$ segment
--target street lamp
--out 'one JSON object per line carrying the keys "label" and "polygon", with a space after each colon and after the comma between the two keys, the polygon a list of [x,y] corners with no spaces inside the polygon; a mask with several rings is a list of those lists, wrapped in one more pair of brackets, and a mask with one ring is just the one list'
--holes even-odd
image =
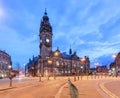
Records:
{"label": "street lamp", "polygon": [[[60,55],[60,51],[57,49],[54,53],[54,57],[59,57]],[[54,80],[56,78],[56,74],[54,70],[55,65],[53,65],[53,70]],[[59,65],[59,64],[58,63],[58,65]]]}
{"label": "street lamp", "polygon": [[26,77],[26,64],[23,64],[23,65],[25,68],[24,73]]}
{"label": "street lamp", "polygon": [[82,72],[83,75],[83,68],[87,67],[86,66],[85,64],[86,62],[86,58],[85,57],[79,60],[82,62],[84,66],[81,66]]}
{"label": "street lamp", "polygon": [[117,55],[116,56],[115,54],[111,56],[114,58],[114,71],[113,69],[114,76],[116,76],[117,78],[118,72],[118,67],[115,60],[116,60],[117,56]]}
{"label": "street lamp", "polygon": [[10,82],[9,86],[12,87],[12,77],[13,79],[12,72],[12,65],[10,65],[8,66],[9,70],[9,76]]}
{"label": "street lamp", "polygon": [[47,61],[50,66],[51,66],[53,78],[55,79],[54,71],[53,67],[52,63],[53,64],[52,60],[48,59],[48,61]]}
{"label": "street lamp", "polygon": [[81,68],[81,79],[82,81],[82,76],[83,70],[83,66],[79,67]]}
{"label": "street lamp", "polygon": [[76,81],[76,73],[77,75],[76,68],[76,64],[74,64],[74,81]]}
{"label": "street lamp", "polygon": [[94,64],[95,68],[94,75],[96,76],[94,78],[96,79],[96,77],[98,70],[99,62],[95,62]]}
{"label": "street lamp", "polygon": [[33,66],[31,67],[32,71],[32,76],[35,76],[34,71],[35,68]]}
{"label": "street lamp", "polygon": [[116,57],[115,53],[114,55],[111,56],[115,59]]}
{"label": "street lamp", "polygon": [[38,65],[38,71],[39,83],[42,79],[42,76],[44,76],[43,69],[44,71],[43,67],[44,59],[42,59],[42,58],[39,54]]}

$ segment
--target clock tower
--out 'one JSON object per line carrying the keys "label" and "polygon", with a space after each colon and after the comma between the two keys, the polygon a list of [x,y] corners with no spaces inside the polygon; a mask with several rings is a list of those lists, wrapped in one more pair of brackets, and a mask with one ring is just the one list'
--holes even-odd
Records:
{"label": "clock tower", "polygon": [[52,37],[53,33],[52,35],[52,29],[51,25],[49,21],[49,18],[48,18],[46,10],[45,9],[44,15],[41,22],[39,31],[40,43],[39,47],[40,49],[40,54],[41,58],[45,59],[45,58],[50,56],[50,54],[52,51]]}

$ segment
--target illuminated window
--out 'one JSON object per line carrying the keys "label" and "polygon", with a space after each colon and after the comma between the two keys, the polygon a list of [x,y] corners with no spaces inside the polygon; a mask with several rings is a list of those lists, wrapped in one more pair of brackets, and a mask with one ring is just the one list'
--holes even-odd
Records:
{"label": "illuminated window", "polygon": [[74,67],[76,67],[76,64],[74,64]]}
{"label": "illuminated window", "polygon": [[56,65],[59,66],[59,61],[56,61]]}
{"label": "illuminated window", "polygon": [[62,67],[64,65],[62,61]]}

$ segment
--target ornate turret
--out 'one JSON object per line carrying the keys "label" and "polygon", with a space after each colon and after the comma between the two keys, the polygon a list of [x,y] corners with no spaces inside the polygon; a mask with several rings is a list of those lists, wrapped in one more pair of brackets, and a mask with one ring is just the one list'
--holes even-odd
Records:
{"label": "ornate turret", "polygon": [[45,32],[51,33],[52,35],[52,29],[51,25],[49,21],[49,19],[47,15],[46,8],[44,14],[44,15],[42,19],[40,27],[40,32],[39,30],[40,33]]}
{"label": "ornate turret", "polygon": [[70,47],[69,52],[69,54],[72,55],[72,49]]}

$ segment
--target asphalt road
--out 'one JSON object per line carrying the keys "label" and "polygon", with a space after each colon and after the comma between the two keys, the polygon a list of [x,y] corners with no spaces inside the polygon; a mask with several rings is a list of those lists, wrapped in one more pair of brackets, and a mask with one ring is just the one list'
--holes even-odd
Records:
{"label": "asphalt road", "polygon": [[[1,91],[0,92],[0,98],[71,98],[70,96],[70,92],[68,82],[68,77],[58,77],[54,80],[53,78],[50,78],[50,80],[46,80],[46,78],[42,79],[42,81],[40,82],[37,81],[40,79],[36,78],[27,78],[19,80],[15,79],[13,80],[14,82],[13,88],[14,86],[14,88]],[[116,78],[117,77],[111,78],[113,77],[108,78],[108,77],[101,78],[95,77],[97,78],[90,78],[90,76],[87,80],[87,77],[83,77],[82,80],[79,78],[81,80],[74,81],[74,77],[69,77],[73,84],[77,87],[79,94],[79,98],[120,98],[120,93],[119,95],[120,87],[120,77]],[[0,80],[2,86],[2,84],[5,84],[8,82],[1,82]],[[6,81],[8,80],[3,80]]]}

